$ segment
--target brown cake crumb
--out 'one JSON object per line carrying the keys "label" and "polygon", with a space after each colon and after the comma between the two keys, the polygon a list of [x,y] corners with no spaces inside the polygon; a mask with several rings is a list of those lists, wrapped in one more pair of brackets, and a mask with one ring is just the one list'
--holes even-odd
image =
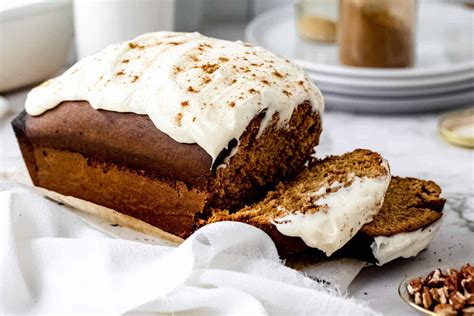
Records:
{"label": "brown cake crumb", "polygon": [[362,227],[361,232],[369,236],[391,236],[400,232],[413,231],[432,223],[442,216],[441,211],[446,200],[440,197],[441,190],[435,182],[410,178],[392,177],[392,179],[384,201],[384,205],[372,222],[366,224]]}
{"label": "brown cake crumb", "polygon": [[187,99],[186,101],[182,101],[181,104],[181,106],[185,107],[189,105],[189,101]]}
{"label": "brown cake crumb", "polygon": [[234,106],[235,108],[235,102],[231,101],[233,102],[229,102],[229,107],[233,108]]}
{"label": "brown cake crumb", "polygon": [[215,210],[213,215],[207,219],[207,223],[215,222],[224,220],[245,222],[259,227],[266,226],[271,226],[272,219],[282,216],[289,212],[314,213],[320,211],[325,211],[325,206],[317,205],[315,201],[329,193],[331,190],[318,196],[312,196],[311,192],[317,192],[321,187],[326,187],[331,183],[337,182],[348,185],[352,182],[353,176],[364,177],[378,177],[386,175],[388,171],[381,165],[382,161],[382,157],[378,154],[367,150],[360,149],[340,156],[329,157],[321,161],[316,162],[309,168],[304,170],[294,179],[287,183],[280,183],[274,191],[268,192],[265,199],[252,205],[246,207],[232,214],[227,211]]}
{"label": "brown cake crumb", "polygon": [[124,59],[123,58],[122,63],[129,63],[129,59]]}

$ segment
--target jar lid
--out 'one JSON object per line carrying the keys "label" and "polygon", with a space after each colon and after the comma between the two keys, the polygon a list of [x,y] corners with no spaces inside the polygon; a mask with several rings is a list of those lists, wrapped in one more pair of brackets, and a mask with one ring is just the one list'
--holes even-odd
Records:
{"label": "jar lid", "polygon": [[446,141],[452,144],[463,147],[474,148],[474,107],[463,111],[452,112],[442,116],[439,120],[438,128],[441,135]]}

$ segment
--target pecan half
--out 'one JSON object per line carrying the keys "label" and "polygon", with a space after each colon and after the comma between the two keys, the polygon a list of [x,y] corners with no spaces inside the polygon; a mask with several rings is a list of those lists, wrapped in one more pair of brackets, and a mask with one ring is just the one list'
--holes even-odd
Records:
{"label": "pecan half", "polygon": [[423,289],[422,298],[422,303],[424,308],[429,309],[430,307],[433,303],[432,295],[431,294],[428,287],[424,287]]}
{"label": "pecan half", "polygon": [[458,310],[463,309],[466,303],[466,299],[460,292],[456,292],[449,297],[449,301],[450,303],[454,308],[454,309]]}
{"label": "pecan half", "polygon": [[434,307],[434,312],[441,315],[457,315],[457,313],[456,311],[451,305],[447,304],[439,304]]}

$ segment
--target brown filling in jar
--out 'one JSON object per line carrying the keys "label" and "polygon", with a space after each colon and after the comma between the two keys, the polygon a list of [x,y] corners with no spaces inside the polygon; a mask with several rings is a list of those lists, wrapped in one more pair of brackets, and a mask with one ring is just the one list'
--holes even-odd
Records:
{"label": "brown filling in jar", "polygon": [[414,65],[414,46],[416,11],[416,0],[340,0],[339,49],[339,56],[341,64],[363,67],[408,67]]}

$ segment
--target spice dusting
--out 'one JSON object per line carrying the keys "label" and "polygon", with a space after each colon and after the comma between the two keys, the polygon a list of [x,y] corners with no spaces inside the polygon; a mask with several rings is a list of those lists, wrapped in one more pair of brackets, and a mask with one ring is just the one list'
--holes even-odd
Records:
{"label": "spice dusting", "polygon": [[176,117],[176,124],[179,126],[183,125],[182,124],[182,120],[183,114],[180,112],[179,112]]}
{"label": "spice dusting", "polygon": [[200,68],[205,72],[209,74],[211,74],[215,72],[216,70],[220,68],[221,67],[217,64],[207,63],[208,64],[201,65]]}
{"label": "spice dusting", "polygon": [[283,78],[284,76],[280,73],[278,71],[274,70],[272,73],[273,75],[279,78]]}
{"label": "spice dusting", "polygon": [[193,93],[198,93],[199,91],[192,87],[193,86],[188,86],[187,91]]}
{"label": "spice dusting", "polygon": [[131,49],[143,49],[146,47],[144,46],[133,42],[129,42],[128,45]]}
{"label": "spice dusting", "polygon": [[287,90],[283,89],[282,92],[284,94],[288,97],[290,97],[292,94]]}

